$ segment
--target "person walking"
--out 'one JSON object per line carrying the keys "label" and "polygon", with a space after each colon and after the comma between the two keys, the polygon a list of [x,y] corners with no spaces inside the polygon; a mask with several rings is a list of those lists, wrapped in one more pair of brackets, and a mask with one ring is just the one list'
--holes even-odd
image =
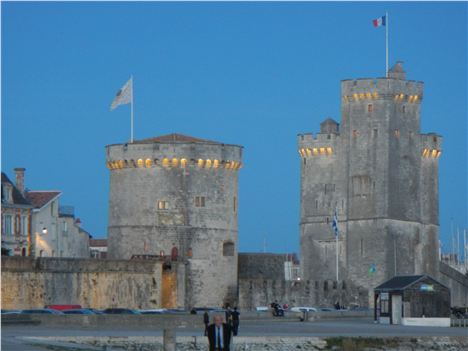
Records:
{"label": "person walking", "polygon": [[205,330],[204,335],[207,336],[208,334],[208,328],[209,322],[210,318],[209,320],[209,315],[207,311],[206,310],[203,316],[203,322],[205,326]]}
{"label": "person walking", "polygon": [[238,335],[238,330],[240,321],[239,318],[240,314],[236,306],[234,309],[231,313],[232,327],[233,331],[233,335],[236,336]]}
{"label": "person walking", "polygon": [[231,326],[229,324],[223,323],[223,318],[219,315],[215,315],[213,318],[214,323],[208,326],[208,331],[207,335],[209,343],[209,351],[230,351],[231,338],[232,332]]}

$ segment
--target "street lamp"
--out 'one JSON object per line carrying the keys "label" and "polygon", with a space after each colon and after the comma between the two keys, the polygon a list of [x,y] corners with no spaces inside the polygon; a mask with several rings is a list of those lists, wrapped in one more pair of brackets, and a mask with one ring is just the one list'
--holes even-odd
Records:
{"label": "street lamp", "polygon": [[46,227],[43,227],[42,232],[43,235],[46,235],[48,231]]}

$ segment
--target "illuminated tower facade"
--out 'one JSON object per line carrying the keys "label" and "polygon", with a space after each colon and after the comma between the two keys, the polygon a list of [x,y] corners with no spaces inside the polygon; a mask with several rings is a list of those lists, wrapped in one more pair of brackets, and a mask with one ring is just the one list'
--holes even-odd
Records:
{"label": "illuminated tower facade", "polygon": [[339,264],[340,278],[351,280],[361,286],[369,288],[395,275],[427,273],[437,277],[438,271],[438,160],[441,153],[442,138],[435,134],[420,134],[420,111],[423,98],[423,82],[407,80],[402,65],[399,61],[385,78],[347,80],[341,81],[341,125],[329,118],[321,124],[321,131],[317,135],[305,134],[298,135],[298,146],[301,157],[301,253],[302,271],[305,279],[335,279],[336,274],[335,261],[336,254],[334,232],[330,226],[336,208],[339,222]]}
{"label": "illuminated tower facade", "polygon": [[237,293],[237,280],[238,224],[237,220],[238,198],[238,171],[241,167],[242,147],[205,140],[176,134],[136,141],[132,143],[106,146],[106,159],[110,174],[108,238],[108,257],[118,259],[129,259],[136,255],[150,255],[170,258],[185,267],[185,307],[202,306],[220,306],[225,302],[233,302]]}

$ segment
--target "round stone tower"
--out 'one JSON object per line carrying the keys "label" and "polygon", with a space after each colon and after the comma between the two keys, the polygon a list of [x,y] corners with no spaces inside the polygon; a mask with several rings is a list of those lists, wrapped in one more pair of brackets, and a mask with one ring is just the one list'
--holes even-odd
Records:
{"label": "round stone tower", "polygon": [[177,280],[177,284],[184,284],[184,307],[205,306],[220,306],[223,302],[234,301],[237,293],[237,255],[238,225],[237,217],[238,199],[238,171],[241,167],[242,147],[174,134],[126,143],[106,146],[106,159],[110,174],[108,241],[108,257],[115,259],[129,259],[135,255],[155,255],[178,262],[179,267],[185,267],[185,281]]}

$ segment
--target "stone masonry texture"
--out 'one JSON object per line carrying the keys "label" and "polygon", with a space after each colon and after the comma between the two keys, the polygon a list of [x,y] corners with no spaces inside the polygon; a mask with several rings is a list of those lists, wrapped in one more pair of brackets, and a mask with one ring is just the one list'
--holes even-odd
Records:
{"label": "stone masonry texture", "polygon": [[128,259],[135,255],[166,255],[175,256],[186,265],[185,274],[185,298],[182,307],[207,306],[220,306],[225,302],[235,303],[237,291],[237,264],[238,230],[237,216],[238,200],[238,170],[241,164],[242,147],[203,140],[176,134],[139,141],[129,144],[107,145],[106,152],[107,164],[110,171],[110,183],[108,237],[108,257],[115,259]]}
{"label": "stone masonry texture", "polygon": [[442,138],[437,134],[420,134],[420,111],[423,98],[423,83],[407,80],[400,63],[397,63],[386,78],[346,80],[341,81],[341,124],[329,119],[322,123],[320,134],[299,134],[298,146],[301,157],[301,210],[300,231],[302,271],[305,280],[335,279],[335,236],[331,224],[336,209],[339,231],[339,269],[342,279],[353,281],[356,285],[371,289],[394,275],[426,273],[438,279],[438,245],[439,229],[438,206],[438,159],[441,152]]}

